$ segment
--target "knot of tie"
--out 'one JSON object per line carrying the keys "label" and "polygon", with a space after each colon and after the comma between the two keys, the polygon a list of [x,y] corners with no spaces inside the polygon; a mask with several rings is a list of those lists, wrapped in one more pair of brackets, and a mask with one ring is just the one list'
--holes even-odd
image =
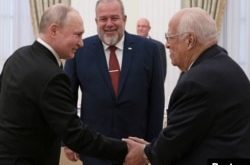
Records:
{"label": "knot of tie", "polygon": [[111,51],[109,52],[116,52],[114,51],[118,48],[117,47],[112,45],[111,47],[110,45],[108,49]]}

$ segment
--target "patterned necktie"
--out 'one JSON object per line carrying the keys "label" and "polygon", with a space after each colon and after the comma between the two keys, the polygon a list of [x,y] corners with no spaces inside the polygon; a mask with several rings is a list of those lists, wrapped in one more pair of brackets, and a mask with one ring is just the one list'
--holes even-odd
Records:
{"label": "patterned necktie", "polygon": [[109,72],[113,88],[114,92],[116,96],[118,95],[119,81],[120,73],[120,69],[116,54],[115,55],[115,50],[118,49],[114,46],[109,46],[110,53],[109,64]]}

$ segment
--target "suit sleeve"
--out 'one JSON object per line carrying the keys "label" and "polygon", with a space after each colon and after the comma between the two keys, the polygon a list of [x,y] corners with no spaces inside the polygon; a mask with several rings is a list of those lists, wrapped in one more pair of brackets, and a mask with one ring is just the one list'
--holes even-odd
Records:
{"label": "suit sleeve", "polygon": [[64,69],[64,71],[68,77],[71,81],[71,88],[72,90],[75,103],[75,105],[77,105],[78,97],[79,81],[76,74],[77,74],[76,71],[76,60],[75,62],[76,55],[75,58],[71,59],[66,61]]}
{"label": "suit sleeve", "polygon": [[193,147],[197,146],[202,139],[206,136],[207,132],[213,121],[213,116],[214,114],[210,111],[213,104],[208,97],[209,97],[209,92],[203,87],[199,84],[195,82],[187,82],[189,83],[184,83],[175,88],[170,100],[170,104],[168,116],[168,122],[167,126],[160,134],[156,141],[149,145],[145,148],[145,152],[149,159],[152,164],[156,163],[161,164],[168,164],[179,159],[189,152]]}
{"label": "suit sleeve", "polygon": [[127,152],[127,148],[126,143],[120,140],[116,139],[112,139],[104,136],[89,129],[86,125],[82,123],[77,115],[77,112],[74,105],[71,93],[69,82],[70,82],[65,74],[59,74],[51,79],[48,83],[43,92],[40,99],[40,104],[45,120],[48,124],[51,130],[59,137],[63,140],[64,144],[78,153],[103,159],[107,159],[114,160],[123,161],[124,158]]}
{"label": "suit sleeve", "polygon": [[160,59],[160,53],[158,48],[156,44],[155,45],[152,49],[152,56],[153,60],[152,67],[151,82],[149,92],[149,104],[148,119],[148,123],[147,140],[151,140],[157,137],[161,130],[162,130],[164,113],[164,101],[165,103],[164,94],[164,83],[162,69],[162,65]]}

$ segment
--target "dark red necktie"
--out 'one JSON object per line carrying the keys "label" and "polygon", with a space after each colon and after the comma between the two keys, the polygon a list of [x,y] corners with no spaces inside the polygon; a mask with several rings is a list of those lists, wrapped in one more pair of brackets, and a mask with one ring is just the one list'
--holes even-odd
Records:
{"label": "dark red necktie", "polygon": [[118,95],[119,82],[120,72],[119,61],[118,63],[117,57],[115,53],[115,50],[118,49],[114,46],[109,46],[110,53],[109,64],[109,72],[112,83],[113,89],[116,96]]}

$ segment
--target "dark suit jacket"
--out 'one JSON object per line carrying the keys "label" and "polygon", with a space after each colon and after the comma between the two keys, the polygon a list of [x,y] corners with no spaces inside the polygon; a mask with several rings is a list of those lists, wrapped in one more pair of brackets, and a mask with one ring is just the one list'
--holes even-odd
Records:
{"label": "dark suit jacket", "polygon": [[149,39],[157,44],[159,49],[160,54],[160,58],[163,72],[163,76],[164,80],[165,80],[167,72],[167,62],[166,53],[166,49],[163,43],[161,43],[161,42],[151,38],[149,38]]}
{"label": "dark suit jacket", "polygon": [[63,71],[59,68],[55,58],[51,52],[36,41],[33,45],[21,48],[14,53],[7,61],[4,66],[1,77],[0,110],[0,165],[2,160],[13,160],[20,164],[45,165],[57,165],[59,161],[60,142],[63,138],[65,144],[77,152],[88,155],[97,156],[101,158],[108,159],[122,160],[126,153],[126,145],[122,142],[103,137],[99,134],[95,133],[88,129],[86,125],[82,124],[77,115],[70,87],[70,81]]}
{"label": "dark suit jacket", "polygon": [[168,111],[168,120],[167,127],[161,133],[158,139],[153,143],[145,148],[146,153],[153,165],[207,165],[208,159],[221,158],[250,158],[250,84],[248,79],[240,67],[228,56],[226,51],[216,44],[205,51],[194,63],[190,69],[182,75],[171,96]]}
{"label": "dark suit jacket", "polygon": [[102,43],[97,35],[84,39],[84,47],[80,48],[74,59],[66,62],[65,70],[72,82],[72,87],[76,97],[77,97],[78,92],[79,85],[83,93],[82,97],[81,114],[82,120],[88,124],[91,128],[111,137],[120,138],[131,136],[135,136],[143,138],[150,141],[158,135],[162,128],[164,105],[164,87],[159,52],[157,45],[147,39],[126,33],[125,32],[125,37],[122,63],[118,97],[116,98],[112,88],[105,56]]}

